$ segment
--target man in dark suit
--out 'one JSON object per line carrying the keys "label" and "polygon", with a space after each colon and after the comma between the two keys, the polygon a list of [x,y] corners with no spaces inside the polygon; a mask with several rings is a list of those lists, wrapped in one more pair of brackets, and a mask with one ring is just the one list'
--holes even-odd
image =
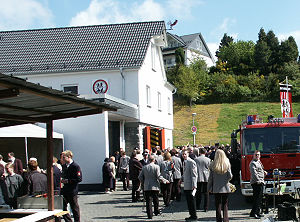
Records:
{"label": "man in dark suit", "polygon": [[146,153],[144,150],[143,155],[143,159],[141,160],[140,161],[142,165],[143,166],[147,165],[149,163],[148,158],[149,155],[147,151]]}
{"label": "man in dark suit", "polygon": [[198,178],[197,167],[195,161],[190,158],[189,157],[189,153],[186,151],[182,151],[182,155],[184,159],[183,175],[184,183],[184,191],[186,196],[190,217],[184,219],[187,221],[192,221],[197,220],[197,217],[195,203],[195,195],[197,187],[197,176]]}
{"label": "man in dark suit", "polygon": [[23,174],[23,165],[21,160],[16,158],[15,157],[13,152],[9,152],[11,153],[8,153],[8,159],[10,163],[11,161],[14,165],[14,173],[21,175]]}
{"label": "man in dark suit", "polygon": [[135,151],[133,151],[131,157],[129,161],[129,177],[131,181],[132,179],[132,202],[136,202],[140,200],[140,191],[139,189],[140,185],[140,181],[138,178],[139,175],[142,168],[143,167],[141,162],[136,158],[137,156],[137,152]]}
{"label": "man in dark suit", "polygon": [[159,201],[158,197],[159,191],[159,184],[161,180],[164,184],[170,182],[168,181],[161,176],[160,172],[160,168],[159,166],[155,164],[155,157],[156,156],[153,155],[149,156],[149,164],[144,166],[139,176],[139,180],[144,184],[144,190],[146,202],[146,207],[147,215],[149,219],[152,219],[153,215],[152,206],[152,200],[154,204],[154,214],[157,215],[160,213],[159,208]]}
{"label": "man in dark suit", "polygon": [[172,188],[172,192],[171,199],[175,199],[175,197],[177,201],[180,201],[181,199],[181,188],[180,183],[181,185],[181,181],[182,173],[181,175],[182,169],[182,163],[180,158],[176,156],[177,151],[174,148],[171,152],[172,159],[174,166],[173,179],[174,179]]}
{"label": "man in dark suit", "polygon": [[[82,180],[82,173],[79,165],[73,161],[73,153],[69,150],[67,150],[62,153],[63,155],[63,159],[65,163],[66,167],[64,168],[65,172],[63,172],[63,177],[61,182],[64,184],[62,189],[63,199],[64,197],[63,206],[63,210],[66,211],[67,209],[67,204],[69,203],[73,213],[74,219],[75,222],[80,222],[80,211],[78,203],[78,185]],[[64,220],[67,222],[71,222],[72,220],[70,214],[68,214],[63,216]]]}
{"label": "man in dark suit", "polygon": [[198,179],[197,185],[196,200],[196,209],[200,210],[201,198],[203,194],[204,196],[204,207],[203,209],[206,213],[208,210],[209,194],[207,188],[208,180],[210,171],[209,169],[211,161],[211,159],[205,156],[206,154],[206,149],[203,147],[202,146],[199,150],[200,152],[200,156],[195,159],[196,165],[197,163]]}
{"label": "man in dark suit", "polygon": [[9,203],[8,192],[7,193],[7,188],[4,178],[4,168],[0,163],[0,205],[7,205]]}

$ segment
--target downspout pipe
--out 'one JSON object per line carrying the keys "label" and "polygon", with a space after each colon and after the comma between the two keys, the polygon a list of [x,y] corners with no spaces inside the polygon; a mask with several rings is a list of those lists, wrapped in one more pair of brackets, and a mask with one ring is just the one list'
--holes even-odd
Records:
{"label": "downspout pipe", "polygon": [[123,70],[122,66],[121,68],[118,69],[120,69],[120,73],[122,78],[122,99],[125,100],[125,79],[123,71]]}

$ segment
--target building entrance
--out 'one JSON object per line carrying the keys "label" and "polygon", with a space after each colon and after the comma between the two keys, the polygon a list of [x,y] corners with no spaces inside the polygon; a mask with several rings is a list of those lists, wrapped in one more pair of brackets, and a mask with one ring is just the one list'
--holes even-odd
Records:
{"label": "building entrance", "polygon": [[119,151],[120,147],[120,122],[118,121],[110,121],[108,122],[109,138],[109,155],[112,156],[117,151]]}

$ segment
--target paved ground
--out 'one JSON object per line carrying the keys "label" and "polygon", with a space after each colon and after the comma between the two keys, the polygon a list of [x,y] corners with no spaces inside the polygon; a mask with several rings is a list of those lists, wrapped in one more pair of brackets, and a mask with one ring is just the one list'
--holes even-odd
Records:
{"label": "paved ground", "polygon": [[[81,192],[79,198],[79,202],[81,210],[81,218],[83,222],[100,221],[105,221],[109,222],[118,221],[154,221],[152,222],[161,221],[165,221],[169,222],[178,221],[178,222],[185,221],[184,218],[189,217],[186,204],[184,196],[180,202],[175,201],[167,207],[163,206],[162,198],[160,198],[160,207],[162,211],[162,214],[158,216],[154,216],[152,220],[148,219],[145,211],[145,207],[142,202],[134,203],[131,202],[131,191],[121,191],[120,183],[118,181],[117,187],[117,191],[110,194],[86,192]],[[229,213],[230,221],[234,221],[238,222],[243,221],[255,222],[262,221],[273,214],[268,214],[262,219],[258,220],[249,218],[249,213],[251,208],[251,204],[245,202],[239,191],[234,192],[236,193],[230,195],[229,204]],[[213,196],[210,196],[210,208],[209,212],[205,212],[197,211],[198,221],[215,221],[215,212]],[[271,220],[266,220],[264,221],[268,222]]]}

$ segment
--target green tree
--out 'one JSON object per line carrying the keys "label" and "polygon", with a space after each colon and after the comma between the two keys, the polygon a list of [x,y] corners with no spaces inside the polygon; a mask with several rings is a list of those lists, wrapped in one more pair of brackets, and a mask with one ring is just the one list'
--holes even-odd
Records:
{"label": "green tree", "polygon": [[227,63],[226,66],[232,69],[233,73],[237,75],[246,75],[254,69],[254,54],[255,44],[251,41],[243,41],[239,41],[230,43],[227,47],[224,47],[220,49],[219,55],[222,60],[223,61]]}
{"label": "green tree", "polygon": [[300,77],[300,71],[299,66],[295,60],[294,62],[284,63],[278,71],[279,76],[279,80],[280,82],[283,81],[288,77],[289,80],[295,80]]}
{"label": "green tree", "polygon": [[233,37],[227,35],[227,33],[224,33],[224,35],[222,39],[221,40],[218,50],[216,52],[216,57],[221,60],[223,59],[219,57],[219,53],[222,48],[225,47],[229,46],[229,44],[233,42],[234,38],[233,40]]}
{"label": "green tree", "polygon": [[208,73],[207,66],[206,62],[202,59],[196,59],[198,60],[194,60],[190,65],[190,68],[196,73],[197,77],[199,80],[198,96],[198,100],[199,102],[203,102],[207,96],[209,92],[209,87],[210,77]]}
{"label": "green tree", "polygon": [[199,95],[199,87],[200,79],[199,79],[197,74],[194,70],[189,67],[183,66],[179,66],[176,80],[174,84],[177,89],[177,93],[184,98],[188,100],[190,107],[192,104],[192,102],[197,100]]}
{"label": "green tree", "polygon": [[293,62],[297,61],[299,54],[297,45],[294,38],[291,35],[288,39],[282,42],[279,48],[279,59],[281,64],[292,62]]}
{"label": "green tree", "polygon": [[277,38],[272,30],[270,30],[267,34],[266,39],[267,45],[271,52],[270,57],[268,63],[268,68],[270,72],[276,72],[277,64],[278,64],[278,60],[279,54],[278,56],[279,50],[279,43],[278,38]]}
{"label": "green tree", "polygon": [[234,102],[239,101],[239,86],[234,75],[222,73],[215,73],[211,76],[210,97],[211,98],[209,98],[211,102]]}
{"label": "green tree", "polygon": [[267,43],[266,39],[267,37],[265,32],[263,28],[261,28],[258,34],[258,39],[255,46],[254,54],[254,58],[256,69],[266,75],[269,72],[267,66],[268,68],[269,61],[272,53]]}
{"label": "green tree", "polygon": [[184,65],[185,63],[185,54],[183,48],[179,47],[181,48],[176,49],[175,52],[175,59],[176,65]]}

